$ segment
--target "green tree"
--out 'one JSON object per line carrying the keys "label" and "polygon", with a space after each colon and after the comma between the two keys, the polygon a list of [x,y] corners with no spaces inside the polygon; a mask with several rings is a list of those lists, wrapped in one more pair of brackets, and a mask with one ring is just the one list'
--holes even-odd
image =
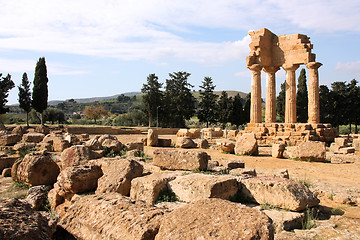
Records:
{"label": "green tree", "polygon": [[297,122],[306,123],[308,120],[308,95],[306,79],[306,73],[305,69],[301,69],[301,70],[300,74],[298,78],[297,93],[296,99],[297,117]]}
{"label": "green tree", "polygon": [[348,109],[352,107],[348,105],[347,96],[347,86],[346,81],[342,82],[333,82],[331,85],[330,100],[331,101],[333,105],[332,106],[333,112],[332,125],[337,126],[345,124],[348,124],[348,114],[349,110]]}
{"label": "green tree", "polygon": [[331,99],[331,95],[330,91],[328,87],[324,85],[321,85],[319,88],[319,93],[320,113],[320,122],[325,123],[331,123],[333,120],[333,105]]}
{"label": "green tree", "polygon": [[223,90],[219,99],[217,108],[218,122],[220,122],[221,123],[223,128],[225,128],[227,122],[231,122],[230,121],[232,114],[232,100],[231,96],[229,99],[227,92]]}
{"label": "green tree", "polygon": [[109,112],[105,110],[105,108],[101,105],[96,106],[92,105],[85,107],[85,110],[84,108],[83,113],[86,117],[95,121],[95,125],[96,124],[96,120],[102,118],[106,118],[109,116]]}
{"label": "green tree", "polygon": [[359,117],[360,112],[359,107],[360,109],[360,93],[359,86],[357,86],[358,82],[354,79],[348,84],[347,85],[347,92],[346,90],[348,106],[347,107],[347,114],[348,118],[349,130],[351,133],[351,125],[354,124],[355,126],[355,133],[357,133],[357,125],[359,124],[360,116]]}
{"label": "green tree", "polygon": [[46,121],[50,121],[53,125],[56,122],[60,123],[59,124],[67,122],[66,121],[64,112],[59,109],[55,108],[47,108],[44,112],[44,120]]}
{"label": "green tree", "polygon": [[194,115],[195,111],[195,104],[196,100],[191,92],[192,85],[188,82],[188,77],[192,74],[185,72],[174,72],[169,74],[170,79],[167,79],[166,82],[164,101],[165,106],[167,111],[162,115],[165,117],[164,121],[168,127],[185,127],[185,120],[190,118]]}
{"label": "green tree", "polygon": [[201,86],[200,87],[200,100],[199,104],[198,117],[200,122],[205,122],[207,127],[209,126],[209,123],[213,123],[216,122],[216,114],[215,116],[216,111],[217,101],[218,95],[214,94],[214,90],[216,86],[214,85],[211,77],[204,77],[204,79]]}
{"label": "green tree", "polygon": [[27,127],[29,127],[29,112],[31,111],[31,107],[32,99],[31,101],[30,83],[28,80],[28,78],[26,72],[24,72],[22,77],[22,81],[21,85],[18,86],[19,93],[18,94],[18,99],[20,108],[22,108],[26,113],[26,119]]}
{"label": "green tree", "polygon": [[32,103],[33,108],[39,113],[40,113],[41,124],[43,125],[43,112],[47,109],[48,91],[48,81],[46,64],[44,56],[38,60],[35,70],[34,80],[33,84]]}
{"label": "green tree", "polygon": [[245,100],[244,109],[244,119],[243,123],[247,123],[250,122],[250,114],[251,98],[251,93],[248,93]]}
{"label": "green tree", "polygon": [[15,85],[13,81],[11,80],[11,76],[9,73],[6,77],[2,77],[2,73],[0,73],[0,110],[0,114],[6,114],[9,110],[9,108],[5,106],[8,101],[7,98],[8,97],[8,93],[11,89],[15,87]]}
{"label": "green tree", "polygon": [[278,117],[280,121],[280,122],[284,122],[285,118],[285,100],[286,86],[286,82],[285,82],[281,84],[281,90],[277,98],[276,105],[276,109]]}
{"label": "green tree", "polygon": [[143,109],[144,113],[148,116],[148,119],[149,127],[151,127],[152,121],[155,116],[159,117],[158,116],[159,112],[159,108],[161,108],[163,103],[163,94],[161,90],[162,86],[162,84],[158,82],[158,77],[154,74],[150,74],[147,78],[147,83],[142,86],[141,92],[144,93],[143,100],[144,107]]}
{"label": "green tree", "polygon": [[243,106],[241,97],[240,97],[239,93],[237,93],[234,98],[234,100],[232,106],[232,115],[230,121],[230,122],[238,127],[240,125],[245,123]]}

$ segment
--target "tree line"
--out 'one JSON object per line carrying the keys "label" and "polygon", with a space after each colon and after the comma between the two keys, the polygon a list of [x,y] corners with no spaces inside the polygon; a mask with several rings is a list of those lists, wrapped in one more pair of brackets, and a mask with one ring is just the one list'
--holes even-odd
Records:
{"label": "tree line", "polygon": [[169,77],[165,82],[164,90],[162,90],[163,84],[159,82],[158,76],[154,74],[148,74],[147,81],[142,87],[144,111],[148,118],[149,127],[155,126],[154,122],[156,119],[156,126],[167,127],[185,127],[185,120],[188,120],[196,114],[200,122],[206,124],[207,128],[210,124],[219,123],[224,126],[229,122],[237,126],[244,124],[249,121],[250,101],[250,96],[245,102],[245,108],[243,105],[243,101],[238,93],[234,98],[228,96],[227,92],[223,91],[220,97],[214,93],[215,86],[211,77],[205,77],[200,88],[200,96],[198,102],[192,93],[193,86],[188,81],[190,73],[180,71],[178,72],[169,73]]}

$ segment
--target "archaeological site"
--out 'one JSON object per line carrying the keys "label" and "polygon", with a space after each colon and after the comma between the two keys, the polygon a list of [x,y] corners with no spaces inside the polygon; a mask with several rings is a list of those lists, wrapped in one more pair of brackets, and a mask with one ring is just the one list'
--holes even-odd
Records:
{"label": "archaeological site", "polygon": [[[329,239],[360,239],[360,134],[341,135],[330,123],[320,123],[319,82],[319,69],[322,64],[316,61],[310,38],[303,34],[277,35],[264,28],[257,31],[251,31],[250,53],[246,60],[246,66],[252,73],[251,92],[250,121],[244,129],[208,128],[166,128],[58,125],[4,125],[0,132],[0,239],[21,239],[25,240],[46,239],[65,239],[96,240],[100,239],[143,240],[191,240],[273,239],[282,240]],[[297,123],[296,102],[296,70],[303,64],[308,70],[308,123]],[[276,120],[276,83],[275,74],[282,67],[286,72],[285,122],[281,123]],[[262,69],[267,75],[264,123],[261,78]]]}

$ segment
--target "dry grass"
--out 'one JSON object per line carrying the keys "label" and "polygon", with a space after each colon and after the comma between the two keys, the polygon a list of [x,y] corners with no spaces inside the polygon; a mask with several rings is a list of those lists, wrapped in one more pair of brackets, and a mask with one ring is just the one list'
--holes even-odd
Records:
{"label": "dry grass", "polygon": [[5,178],[1,176],[0,179],[0,200],[5,199],[13,198],[22,199],[26,197],[28,191],[28,187],[25,186],[17,183],[13,182],[11,178]]}

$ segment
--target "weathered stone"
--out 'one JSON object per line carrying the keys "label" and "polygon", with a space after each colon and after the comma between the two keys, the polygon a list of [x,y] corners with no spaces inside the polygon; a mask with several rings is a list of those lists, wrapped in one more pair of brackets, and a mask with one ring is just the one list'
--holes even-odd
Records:
{"label": "weathered stone", "polygon": [[11,146],[15,144],[21,140],[22,136],[17,134],[5,134],[0,136],[0,146]]}
{"label": "weathered stone", "polygon": [[191,138],[187,137],[177,137],[177,138],[175,146],[177,148],[196,148],[197,146],[197,145]]}
{"label": "weathered stone", "polygon": [[65,133],[64,138],[65,141],[69,142],[70,145],[76,145],[80,144],[80,141],[77,136],[73,134]]}
{"label": "weathered stone", "polygon": [[20,239],[24,240],[43,239],[52,239],[52,231],[48,224],[48,220],[38,212],[31,208],[30,205],[19,200],[14,198],[15,199],[0,200],[0,239],[12,240],[16,240]]}
{"label": "weathered stone", "polygon": [[7,168],[11,168],[16,160],[18,159],[18,157],[8,156],[1,156],[0,159],[0,170],[2,173],[3,169]]}
{"label": "weathered stone", "polygon": [[284,151],[283,155],[285,158],[294,159],[299,159],[299,150],[297,146],[287,146],[285,151]]}
{"label": "weathered stone", "polygon": [[44,185],[51,185],[56,182],[56,179],[60,172],[58,165],[52,160],[49,154],[44,154],[40,152],[28,153],[23,159],[17,160],[12,167],[12,177],[15,182],[21,182],[31,186]]}
{"label": "weathered stone", "polygon": [[2,171],[2,176],[5,177],[11,177],[11,168],[4,168]]}
{"label": "weathered stone", "polygon": [[147,146],[157,146],[158,144],[158,135],[153,129],[149,129],[148,131],[147,140]]}
{"label": "weathered stone", "polygon": [[142,142],[129,142],[125,144],[125,146],[127,150],[127,151],[136,150],[143,151],[144,149],[144,143]]}
{"label": "weathered stone", "polygon": [[302,161],[310,161],[323,162],[325,159],[326,148],[324,142],[317,142],[311,141],[309,142],[303,142],[298,146],[299,158]]}
{"label": "weathered stone", "polygon": [[59,225],[73,235],[77,239],[85,239],[89,240],[102,239],[137,240],[154,239],[160,226],[160,223],[163,217],[164,211],[160,209],[146,205],[140,202],[133,203],[131,200],[117,193],[108,193],[106,194],[84,196],[71,205],[66,214],[61,220]]}
{"label": "weathered stone", "polygon": [[352,154],[338,154],[330,152],[326,152],[326,161],[328,161],[334,164],[341,164],[356,163],[356,162],[360,163],[360,156],[359,156]]}
{"label": "weathered stone", "polygon": [[131,183],[132,179],[138,177],[142,176],[143,168],[141,164],[136,161],[127,159],[120,159],[112,159],[106,160],[101,162],[101,167],[104,175],[98,180],[98,187],[95,193],[117,192],[123,195],[127,195],[130,193]]}
{"label": "weathered stone", "polygon": [[278,144],[273,144],[272,149],[272,157],[277,158],[282,158],[283,156],[283,155],[285,148],[285,144],[280,143]]}
{"label": "weathered stone", "polygon": [[252,168],[237,168],[230,170],[230,174],[234,175],[235,176],[246,175],[253,176],[257,176],[256,170]]}
{"label": "weathered stone", "polygon": [[18,143],[13,146],[13,150],[18,151],[29,149],[33,148],[37,145],[35,143],[23,142],[19,143]]}
{"label": "weathered stone", "polygon": [[27,133],[22,136],[22,139],[24,142],[37,143],[41,142],[45,136],[44,134],[40,133]]}
{"label": "weathered stone", "polygon": [[40,151],[43,151],[44,150],[49,152],[53,150],[53,146],[49,143],[45,143],[41,142],[41,143],[36,144],[36,149]]}
{"label": "weathered stone", "polygon": [[206,199],[191,203],[176,209],[170,213],[166,214],[163,218],[159,231],[155,238],[156,240],[179,239],[252,239],[274,239],[274,231],[271,220],[263,213],[257,210],[238,203],[234,203],[225,200],[212,198],[213,199]]}
{"label": "weathered stone", "polygon": [[97,138],[101,145],[106,139],[117,140],[118,140],[115,136],[107,134],[103,134],[105,135],[100,135],[102,136],[98,137]]}
{"label": "weathered stone", "polygon": [[276,178],[284,178],[289,179],[289,173],[287,169],[258,169],[257,174],[257,175],[262,176],[264,176]]}
{"label": "weathered stone", "polygon": [[191,137],[191,132],[190,134],[189,129],[179,129],[176,135],[176,137]]}
{"label": "weathered stone", "polygon": [[331,143],[329,150],[333,152],[339,152],[342,147],[343,146],[338,145],[335,143]]}
{"label": "weathered stone", "polygon": [[87,147],[88,147],[92,150],[98,150],[102,149],[102,146],[100,142],[99,142],[97,138],[94,138],[89,140],[85,143],[86,148]]}
{"label": "weathered stone", "polygon": [[353,146],[355,149],[355,151],[360,151],[360,138],[356,139],[353,139]]}
{"label": "weathered stone", "polygon": [[343,138],[339,137],[334,139],[336,145],[340,146],[342,147],[347,145],[348,141],[348,140],[347,138]]}
{"label": "weathered stone", "polygon": [[237,159],[222,159],[218,161],[220,162],[219,163],[227,169],[231,170],[232,169],[241,168],[245,168],[245,162],[243,160]]}
{"label": "weathered stone", "polygon": [[260,177],[254,177],[256,178],[241,179],[242,191],[246,196],[260,204],[267,204],[284,209],[288,209],[292,211],[302,211],[308,207],[312,207],[318,205],[320,201],[306,186],[300,183],[290,180],[282,178]]}
{"label": "weathered stone", "polygon": [[62,169],[64,169],[67,167],[71,166],[75,166],[85,164],[91,159],[95,159],[97,154],[93,151],[89,149],[89,148],[82,145],[77,145],[66,149],[62,152],[60,160],[61,161]]}
{"label": "weathered stone", "polygon": [[207,170],[214,170],[214,168],[219,166],[219,162],[215,160],[209,160],[208,163]]}
{"label": "weathered stone", "polygon": [[230,140],[226,140],[220,139],[221,140],[217,140],[216,143],[218,147],[218,148],[221,152],[234,153],[235,146],[235,142]]}
{"label": "weathered stone", "polygon": [[340,153],[344,154],[348,154],[353,153],[355,152],[355,148],[353,147],[344,147],[346,148],[341,148],[340,151]]}
{"label": "weathered stone", "polygon": [[304,213],[285,211],[273,209],[270,209],[266,210],[261,211],[266,214],[272,221],[276,232],[280,232],[284,230],[289,231],[296,229],[302,228],[302,226],[305,215]]}
{"label": "weathered stone", "polygon": [[235,149],[235,154],[242,155],[257,155],[258,153],[258,148],[257,141],[254,134],[252,133],[245,133],[237,139]]}
{"label": "weathered stone", "polygon": [[38,125],[40,126],[36,126],[35,131],[35,132],[44,134],[45,135],[46,135],[50,133],[50,131],[49,127],[42,125]]}
{"label": "weathered stone", "polygon": [[25,201],[30,204],[33,209],[37,210],[41,210],[44,204],[47,199],[48,191],[50,190],[50,186],[42,185],[38,185],[40,186],[35,186],[30,188],[28,191]]}
{"label": "weathered stone", "polygon": [[209,147],[209,144],[207,140],[205,139],[194,139],[193,141],[197,144],[197,148],[206,149],[210,148]]}
{"label": "weathered stone", "polygon": [[57,152],[62,152],[66,149],[70,147],[70,143],[67,141],[61,138],[54,138],[53,141],[53,150]]}
{"label": "weathered stone", "polygon": [[116,139],[117,140],[109,139],[105,139],[102,143],[102,147],[103,147],[109,150],[110,152],[111,150],[114,151],[115,153],[119,153],[122,149],[123,147],[121,143]]}
{"label": "weathered stone", "polygon": [[126,158],[133,157],[142,157],[143,152],[139,150],[135,149],[133,150],[127,151],[126,154]]}
{"label": "weathered stone", "polygon": [[233,196],[238,192],[238,186],[237,181],[235,177],[229,175],[225,176],[226,175],[217,176],[219,175],[197,174],[190,174],[183,176],[179,176],[174,180],[168,183],[169,187],[176,195],[181,201],[190,202],[199,200],[207,198],[217,198],[228,199]]}
{"label": "weathered stone", "polygon": [[167,183],[175,178],[182,173],[164,172],[162,173],[155,173],[145,176],[136,178],[132,180],[131,185],[130,197],[135,200],[140,200],[146,203],[151,205],[155,204],[161,191],[167,188]]}
{"label": "weathered stone", "polygon": [[158,138],[158,142],[157,146],[162,147],[170,147],[172,142],[171,139],[168,139]]}
{"label": "weathered stone", "polygon": [[89,139],[89,134],[85,133],[78,135],[77,136],[80,141],[88,141]]}
{"label": "weathered stone", "polygon": [[193,150],[154,150],[154,156],[153,161],[154,165],[161,167],[162,169],[177,170],[195,170],[193,169],[206,170],[207,168],[207,164],[210,157],[206,152],[199,151]]}
{"label": "weathered stone", "polygon": [[17,134],[21,136],[25,133],[24,128],[23,130],[22,126],[16,126],[12,131],[11,133],[13,134]]}

